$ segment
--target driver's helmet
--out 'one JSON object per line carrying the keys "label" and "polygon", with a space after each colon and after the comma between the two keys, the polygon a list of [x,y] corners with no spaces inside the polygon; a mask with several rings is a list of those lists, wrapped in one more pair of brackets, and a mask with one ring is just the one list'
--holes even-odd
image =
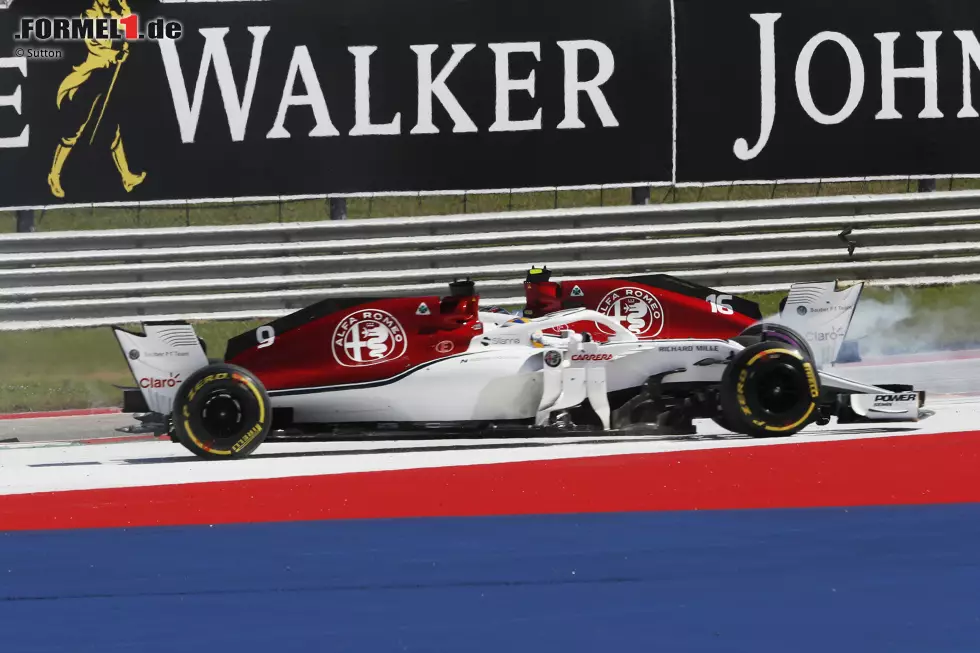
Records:
{"label": "driver's helmet", "polygon": [[530,322],[531,320],[527,318],[520,317],[516,317],[505,322],[499,325],[500,328],[504,328],[514,324],[524,324]]}
{"label": "driver's helmet", "polygon": [[491,306],[481,307],[480,310],[482,312],[512,315],[519,314],[508,310],[500,306],[492,305]]}

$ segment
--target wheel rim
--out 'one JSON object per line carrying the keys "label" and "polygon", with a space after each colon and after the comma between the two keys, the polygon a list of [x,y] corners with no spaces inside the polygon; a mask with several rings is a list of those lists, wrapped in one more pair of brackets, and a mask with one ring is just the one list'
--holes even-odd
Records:
{"label": "wheel rim", "polygon": [[220,391],[211,394],[206,398],[202,408],[201,418],[205,429],[212,438],[220,440],[234,437],[241,431],[244,414],[243,408],[240,402],[227,392]]}
{"label": "wheel rim", "polygon": [[781,416],[792,412],[799,406],[802,393],[798,381],[798,375],[794,369],[788,365],[781,364],[768,370],[759,378],[756,394],[757,400],[761,409],[770,415]]}

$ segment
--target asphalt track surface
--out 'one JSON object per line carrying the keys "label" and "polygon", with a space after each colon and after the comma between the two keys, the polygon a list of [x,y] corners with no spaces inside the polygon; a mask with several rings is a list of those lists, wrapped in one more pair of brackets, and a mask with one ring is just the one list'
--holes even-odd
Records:
{"label": "asphalt track surface", "polygon": [[936,416],[917,424],[817,427],[788,440],[762,442],[728,435],[708,423],[697,437],[605,440],[594,438],[265,444],[251,459],[229,462],[197,461],[180,446],[161,441],[115,441],[114,425],[132,423],[126,415],[0,422],[0,440],[14,436],[25,442],[0,445],[0,651],[494,651],[815,652],[838,651],[932,653],[980,651],[980,403],[980,358],[896,362],[886,366],[849,366],[838,371],[860,380],[914,384],[930,392]]}
{"label": "asphalt track surface", "polygon": [[123,435],[115,429],[139,424],[130,414],[104,414],[61,417],[27,418],[0,420],[0,443],[13,441],[29,442],[78,441],[99,438],[115,438]]}

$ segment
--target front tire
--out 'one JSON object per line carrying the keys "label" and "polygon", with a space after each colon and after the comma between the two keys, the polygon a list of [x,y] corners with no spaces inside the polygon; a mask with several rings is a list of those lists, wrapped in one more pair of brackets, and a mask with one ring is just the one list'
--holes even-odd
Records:
{"label": "front tire", "polygon": [[207,366],[191,375],[179,388],[174,402],[173,413],[174,431],[178,441],[197,456],[208,459],[237,459],[247,457],[265,440],[270,430],[272,417],[268,394],[260,381],[244,368],[223,363],[215,363]]}
{"label": "front tire", "polygon": [[819,380],[812,362],[798,350],[777,342],[763,341],[741,350],[733,359],[725,371],[720,388],[720,400],[724,422],[730,426],[730,430],[754,437],[787,437],[795,434],[817,418],[820,389]]}

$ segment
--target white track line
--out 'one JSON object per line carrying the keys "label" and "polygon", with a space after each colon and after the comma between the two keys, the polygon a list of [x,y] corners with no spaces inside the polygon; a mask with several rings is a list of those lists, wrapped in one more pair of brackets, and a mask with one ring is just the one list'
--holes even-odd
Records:
{"label": "white track line", "polygon": [[[615,438],[603,443],[600,438],[538,439],[364,442],[266,443],[251,457],[240,461],[205,461],[196,458],[179,445],[161,441],[113,444],[44,446],[30,445],[0,445],[0,495],[85,489],[130,487],[349,473],[633,454],[818,442],[973,430],[980,421],[980,401],[951,399],[933,403],[936,415],[922,422],[886,425],[809,427],[804,434],[787,439],[760,440],[734,437],[714,439],[638,439],[625,442]],[[700,437],[723,436],[724,432],[709,422],[699,424]]]}

